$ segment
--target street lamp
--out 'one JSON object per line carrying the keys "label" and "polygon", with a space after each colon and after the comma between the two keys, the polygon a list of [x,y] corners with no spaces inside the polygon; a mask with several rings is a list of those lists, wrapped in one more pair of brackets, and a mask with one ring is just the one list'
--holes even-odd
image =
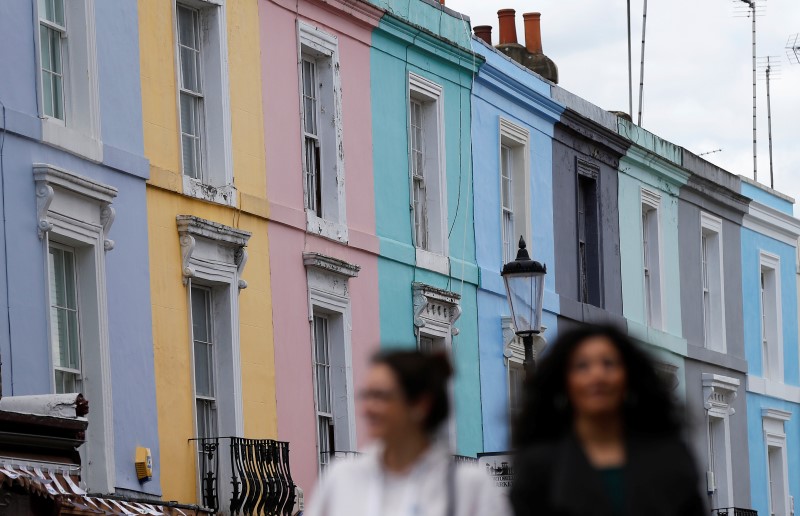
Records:
{"label": "street lamp", "polygon": [[504,280],[513,323],[516,334],[522,337],[525,352],[524,367],[527,375],[531,375],[535,365],[533,358],[533,344],[534,336],[542,332],[542,313],[546,266],[530,258],[524,238],[520,237],[519,250],[515,260],[504,265],[501,274]]}

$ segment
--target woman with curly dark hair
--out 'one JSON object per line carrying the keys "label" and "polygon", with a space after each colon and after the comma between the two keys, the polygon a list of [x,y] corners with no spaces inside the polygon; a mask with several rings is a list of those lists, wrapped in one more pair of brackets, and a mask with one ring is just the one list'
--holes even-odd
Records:
{"label": "woman with curly dark hair", "polygon": [[514,468],[517,476],[510,496],[517,516],[638,516],[642,515],[679,516],[707,515],[693,458],[681,438],[683,424],[671,395],[646,354],[623,333],[611,326],[585,326],[564,334],[550,347],[526,388],[526,399],[515,429],[515,442],[518,452]]}

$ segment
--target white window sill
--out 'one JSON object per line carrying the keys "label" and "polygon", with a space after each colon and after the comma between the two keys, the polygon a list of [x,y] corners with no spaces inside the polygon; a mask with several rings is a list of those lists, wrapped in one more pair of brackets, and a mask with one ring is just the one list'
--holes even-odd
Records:
{"label": "white window sill", "polygon": [[449,275],[450,273],[449,261],[448,257],[440,254],[425,250],[420,248],[416,248],[416,265],[421,268],[427,269],[444,275]]}
{"label": "white window sill", "polygon": [[183,175],[183,194],[210,202],[236,207],[237,197],[235,187],[231,184],[218,187],[206,184],[199,180]]}
{"label": "white window sill", "polygon": [[748,375],[747,378],[747,391],[795,403],[800,403],[800,387],[785,384],[779,381]]}
{"label": "white window sill", "polygon": [[90,160],[100,163],[103,159],[103,146],[101,141],[67,127],[59,120],[48,118],[42,118],[42,139],[44,142]]}
{"label": "white window sill", "polygon": [[347,225],[342,223],[328,220],[318,217],[312,210],[306,210],[307,227],[307,231],[325,238],[343,243],[348,243],[348,230]]}

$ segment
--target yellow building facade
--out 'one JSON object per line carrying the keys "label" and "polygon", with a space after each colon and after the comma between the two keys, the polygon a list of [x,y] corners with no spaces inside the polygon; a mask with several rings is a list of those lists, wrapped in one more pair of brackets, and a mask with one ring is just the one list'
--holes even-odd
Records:
{"label": "yellow building facade", "polygon": [[[203,433],[204,422],[197,422],[202,407],[210,407],[216,429],[205,428],[205,433],[264,439],[277,437],[271,292],[268,254],[266,182],[257,0],[176,3],[169,0],[139,0],[139,29],[145,153],[150,162],[150,179],[147,186],[151,289],[160,448],[160,474],[164,499],[200,504],[197,443],[189,440]],[[207,325],[212,343],[199,343],[196,292],[208,292],[211,317]],[[206,400],[197,396],[209,379],[198,373],[201,347],[217,362],[209,383],[217,388]]]}

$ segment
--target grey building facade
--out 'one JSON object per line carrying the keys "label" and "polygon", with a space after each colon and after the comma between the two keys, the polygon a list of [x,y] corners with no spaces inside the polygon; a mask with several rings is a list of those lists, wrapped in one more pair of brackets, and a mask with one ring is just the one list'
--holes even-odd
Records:
{"label": "grey building facade", "polygon": [[740,179],[683,149],[683,167],[692,174],[680,191],[678,221],[679,231],[682,331],[687,343],[685,366],[686,409],[689,420],[690,441],[694,447],[699,467],[703,472],[709,507],[715,509],[732,507],[751,508],[746,400],[746,379],[747,367],[744,343],[741,250],[741,227],[750,199],[740,194]]}

